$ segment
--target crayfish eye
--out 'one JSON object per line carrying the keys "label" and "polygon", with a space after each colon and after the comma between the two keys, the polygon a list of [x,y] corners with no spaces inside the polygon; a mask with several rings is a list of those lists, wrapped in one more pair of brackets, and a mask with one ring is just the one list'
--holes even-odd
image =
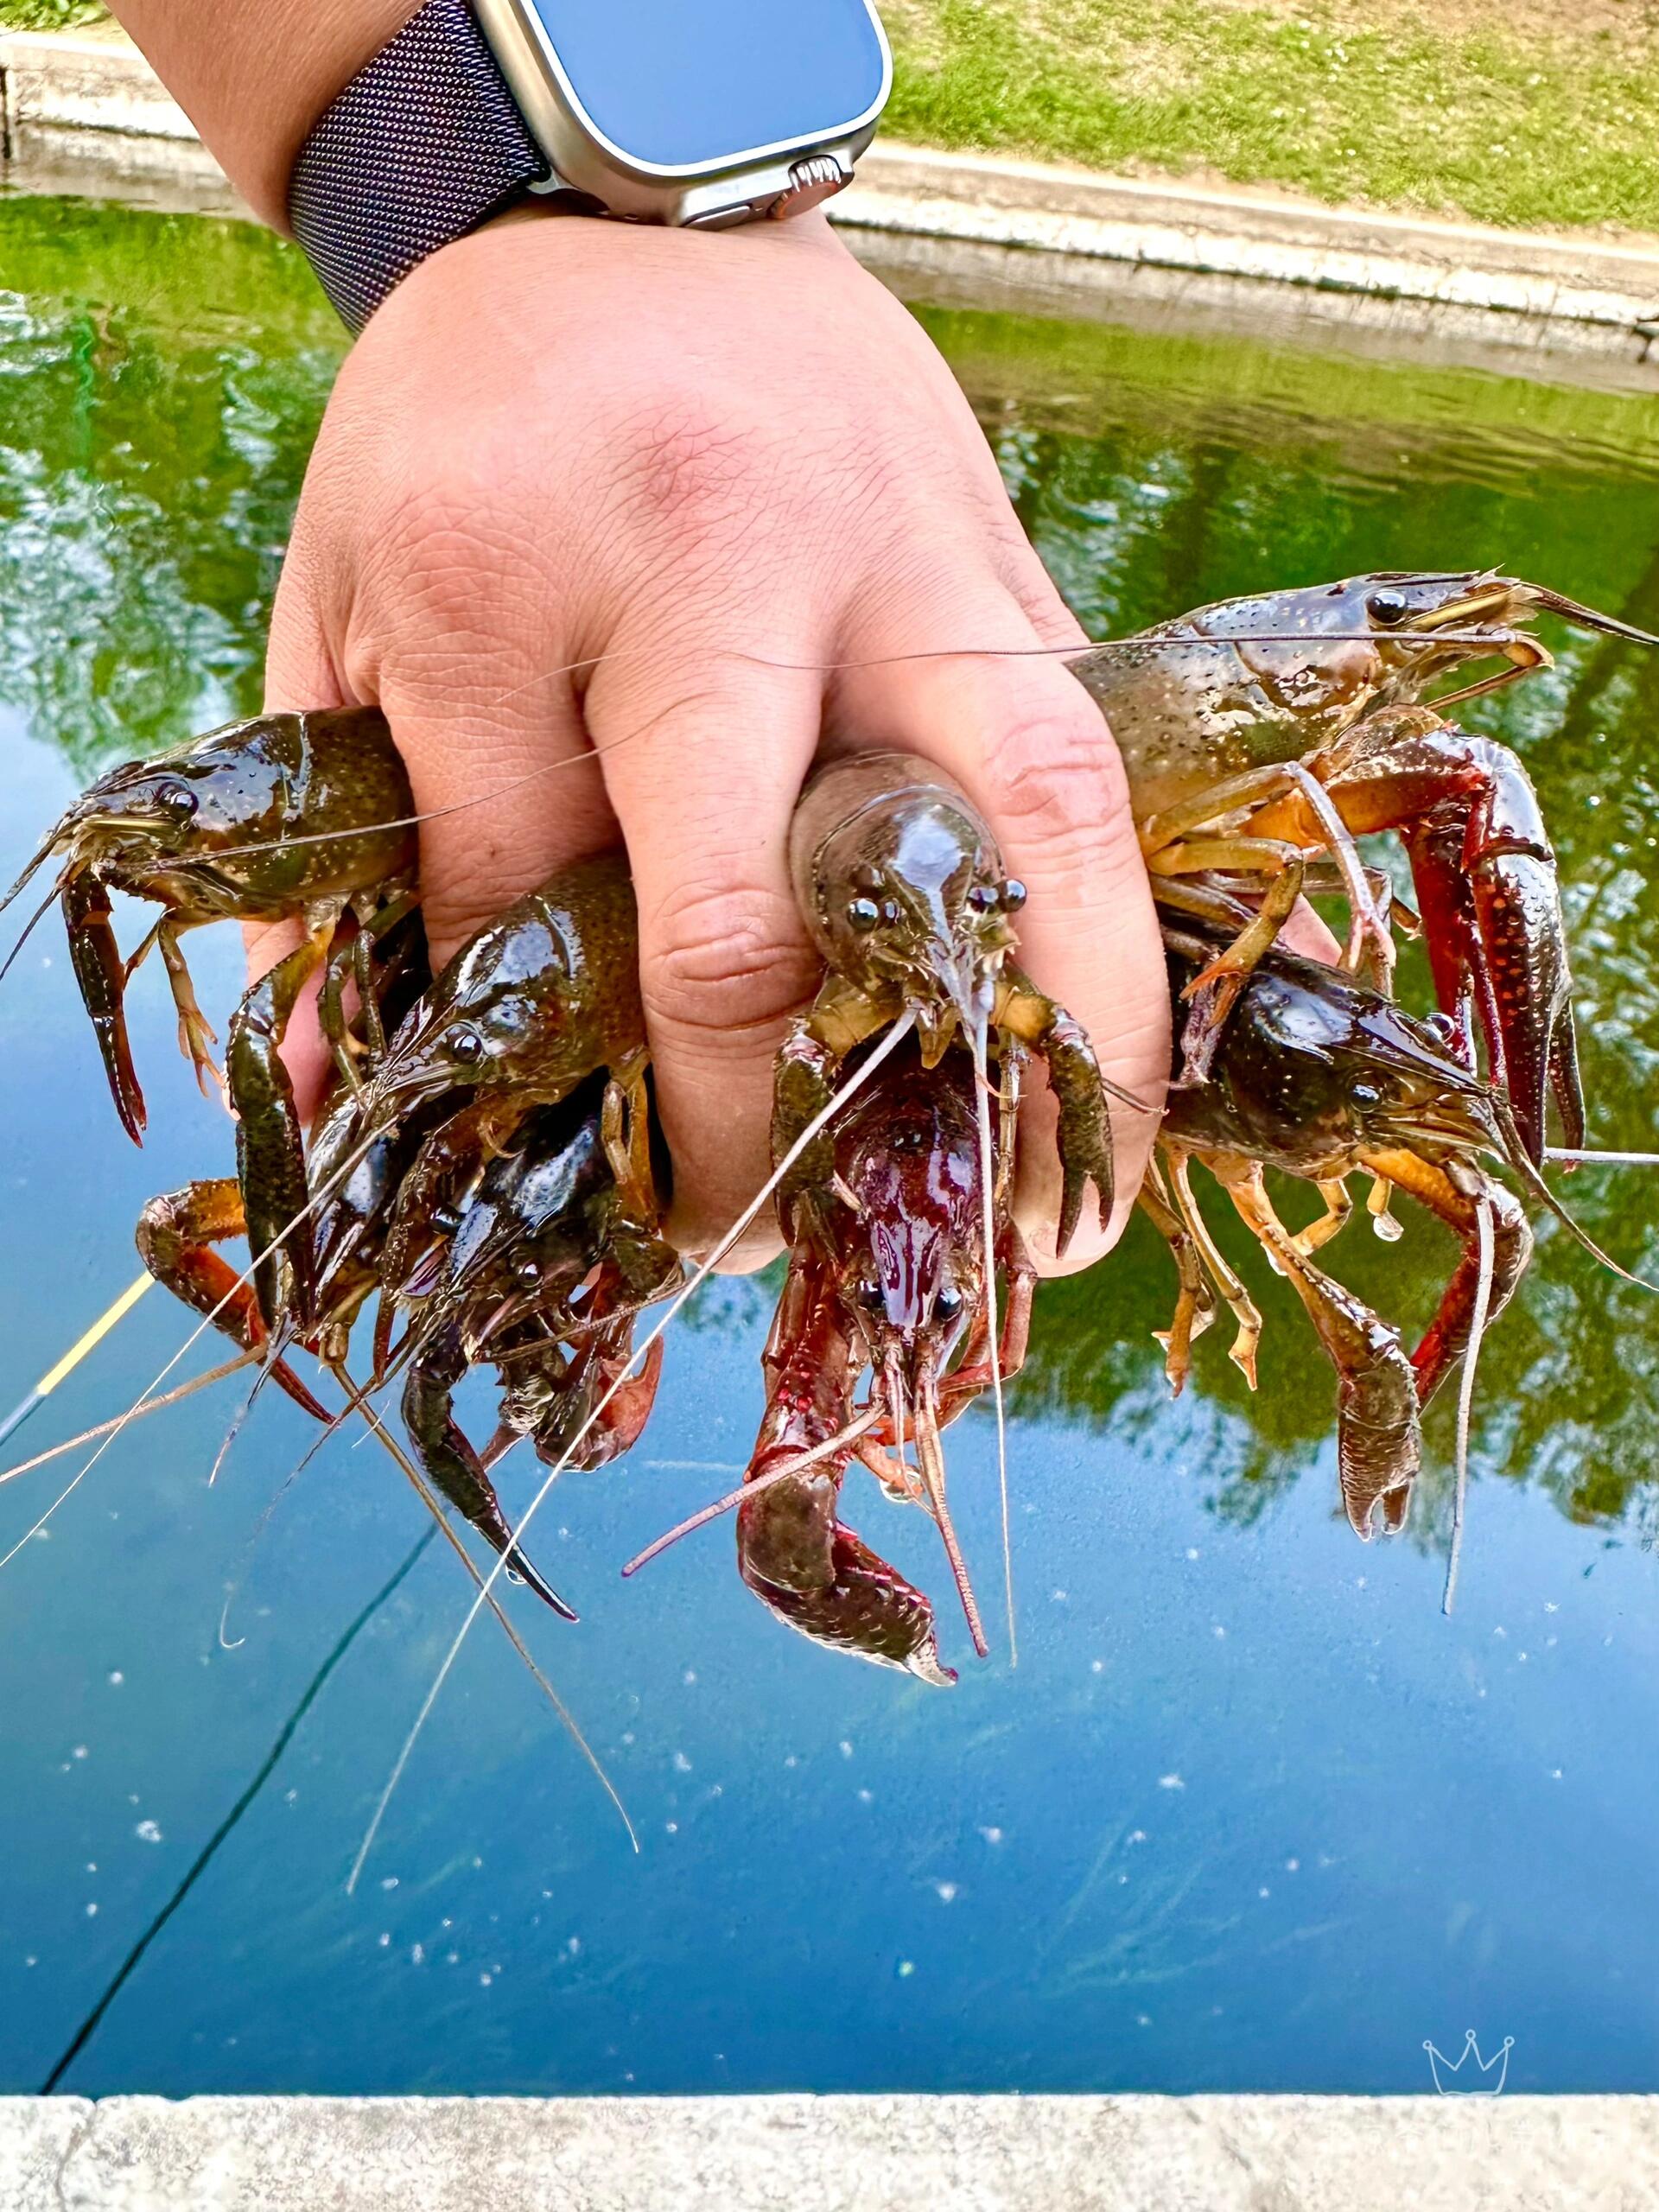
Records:
{"label": "crayfish eye", "polygon": [[967,893],[967,903],[973,911],[981,914],[988,914],[996,912],[1001,904],[1000,888],[995,885],[975,884]]}
{"label": "crayfish eye", "polygon": [[880,909],[876,901],[867,896],[857,896],[849,901],[846,911],[849,925],[859,933],[867,933],[875,929],[880,918]]}
{"label": "crayfish eye", "polygon": [[539,1287],[541,1277],[538,1263],[533,1259],[527,1258],[519,1263],[516,1271],[518,1281],[524,1288],[532,1291]]}
{"label": "crayfish eye", "polygon": [[954,1320],[961,1312],[963,1305],[963,1295],[960,1289],[952,1285],[945,1285],[940,1288],[934,1300],[934,1318],[942,1323]]}
{"label": "crayfish eye", "polygon": [[197,796],[187,784],[176,781],[162,781],[152,788],[151,799],[157,810],[179,824],[188,823],[197,814],[199,804]]}
{"label": "crayfish eye", "polygon": [[879,1313],[885,1309],[885,1295],[880,1281],[870,1277],[859,1285],[857,1294],[860,1304],[868,1311]]}
{"label": "crayfish eye", "polygon": [[1410,610],[1406,595],[1396,590],[1382,589],[1370,594],[1365,603],[1367,613],[1370,620],[1381,626],[1389,627],[1396,626],[1405,620]]}
{"label": "crayfish eye", "polygon": [[452,1058],[464,1066],[476,1065],[486,1056],[486,1046],[483,1039],[474,1029],[462,1028],[454,1032],[449,1040],[449,1052]]}
{"label": "crayfish eye", "polygon": [[1383,1093],[1377,1086],[1363,1083],[1355,1083],[1351,1088],[1350,1095],[1352,1104],[1363,1112],[1383,1103]]}
{"label": "crayfish eye", "polygon": [[1000,887],[1000,903],[1005,912],[1014,912],[1022,909],[1027,899],[1027,887],[1020,880],[1010,877]]}

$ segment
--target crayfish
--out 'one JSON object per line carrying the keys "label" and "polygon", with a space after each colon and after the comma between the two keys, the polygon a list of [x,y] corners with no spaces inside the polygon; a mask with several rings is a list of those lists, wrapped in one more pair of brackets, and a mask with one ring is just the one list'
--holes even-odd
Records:
{"label": "crayfish", "polygon": [[[1238,1331],[1230,1354],[1254,1388],[1260,1313],[1210,1234],[1191,1188],[1190,1162],[1207,1166],[1276,1268],[1295,1289],[1339,1378],[1338,1466],[1344,1511],[1359,1536],[1402,1529],[1422,1454],[1419,1417],[1469,1351],[1475,1331],[1503,1311],[1529,1263],[1534,1237],[1519,1200],[1479,1165],[1483,1155],[1497,1159],[1605,1265],[1614,1266],[1564,1211],[1533,1165],[1503,1091],[1478,1077],[1448,1047],[1445,1018],[1420,1021],[1376,989],[1319,963],[1274,950],[1254,965],[1226,1020],[1208,1081],[1172,1091],[1141,1203],[1172,1249],[1180,1283],[1176,1314],[1163,1341],[1168,1379],[1178,1394],[1186,1379],[1191,1342],[1215,1317],[1211,1284],[1231,1311]],[[1402,1191],[1437,1216],[1459,1238],[1463,1252],[1427,1331],[1408,1357],[1396,1332],[1313,1260],[1351,1216],[1346,1179],[1357,1170],[1373,1177],[1372,1214],[1385,1223],[1389,1196]],[[1325,1211],[1295,1235],[1281,1224],[1263,1182],[1269,1167],[1315,1184]],[[1166,927],[1165,937],[1175,1003],[1224,937]]]}
{"label": "crayfish", "polygon": [[[655,1370],[611,1405],[607,1386],[626,1372],[633,1313],[678,1279],[678,1261],[658,1236],[631,885],[620,860],[577,862],[475,935],[416,999],[390,1036],[353,1055],[352,1077],[322,1113],[309,1151],[283,1160],[279,1198],[260,1185],[269,1211],[256,1229],[231,1178],[196,1184],[150,1203],[139,1223],[139,1249],[152,1273],[247,1349],[267,1347],[274,1378],[315,1415],[327,1418],[285,1359],[294,1344],[309,1345],[361,1402],[342,1368],[357,1314],[379,1294],[372,1389],[406,1369],[403,1410],[417,1459],[439,1490],[550,1605],[569,1611],[517,1548],[489,1478],[493,1459],[523,1433],[553,1457],[602,1400],[609,1415],[580,1464],[591,1466],[626,1449],[648,1414]],[[504,1433],[481,1458],[453,1421],[449,1402],[466,1370],[482,1356],[499,1368],[505,1387]],[[237,1234],[250,1237],[257,1299],[210,1247]],[[403,1344],[390,1342],[399,1310],[413,1314]]]}
{"label": "crayfish", "polygon": [[[988,1649],[946,1497],[941,1428],[988,1386],[996,1390],[1023,1359],[1035,1275],[1009,1211],[1020,1071],[1029,1051],[1042,1055],[1058,1098],[1063,1195],[1059,1248],[1070,1239],[1091,1181],[1104,1219],[1112,1204],[1112,1145],[1106,1086],[1081,1027],[1033,985],[1010,958],[1023,889],[1007,877],[993,835],[962,789],[925,760],[879,752],[831,763],[806,786],[791,830],[795,893],[829,970],[811,1007],[794,1025],[777,1061],[772,1133],[779,1217],[791,1252],[788,1274],[763,1361],[768,1402],[743,1489],[660,1540],[628,1570],[717,1511],[737,1506],[739,1572],[772,1612],[812,1639],[945,1685],[957,1678],[939,1660],[931,1602],[838,1519],[839,1493],[855,1457],[874,1471],[890,1496],[920,1507],[938,1527],[977,1652]],[[854,1091],[874,1039],[915,1033],[836,1113],[834,1079],[845,1068]],[[868,1371],[868,1402],[855,1404],[859,1377]]]}
{"label": "crayfish", "polygon": [[[815,1640],[946,1685],[957,1678],[939,1660],[931,1602],[838,1518],[839,1492],[855,1456],[875,1473],[890,1497],[921,1507],[940,1529],[977,1652],[988,1648],[946,1499],[941,1428],[994,1380],[1016,1373],[1024,1355],[1034,1277],[1008,1210],[1013,1088],[999,1099],[989,1190],[985,1185],[971,1053],[957,1043],[930,1071],[915,1053],[896,1055],[836,1120],[828,1154],[829,1182],[796,1206],[790,1268],[763,1360],[768,1402],[746,1477],[753,1491],[738,1510],[738,1565],[744,1581],[777,1617]],[[1005,1270],[1008,1293],[994,1347],[995,1270]],[[856,1381],[868,1371],[868,1406],[855,1407]],[[905,1445],[913,1439],[918,1467],[906,1464]],[[809,1453],[817,1463],[790,1472]]]}
{"label": "crayfish", "polygon": [[[1382,573],[1211,605],[1082,656],[1071,665],[1106,715],[1125,762],[1143,852],[1162,906],[1234,930],[1184,988],[1187,1014],[1179,1084],[1198,1084],[1209,1072],[1226,1017],[1254,963],[1272,944],[1302,890],[1309,852],[1336,863],[1351,914],[1344,965],[1384,988],[1392,971],[1389,905],[1361,864],[1355,836],[1397,830],[1406,839],[1438,996],[1459,1057],[1472,1069],[1478,1018],[1494,1084],[1507,1095],[1524,1148],[1535,1166],[1545,1158],[1547,1096],[1554,1090],[1567,1146],[1582,1145],[1585,1119],[1555,864],[1529,779],[1510,747],[1462,731],[1440,711],[1551,664],[1550,653],[1522,626],[1542,611],[1592,630],[1653,645],[1659,639],[1542,588],[1492,573]],[[1424,689],[1453,668],[1498,656],[1504,667],[1421,707]],[[1261,888],[1260,906],[1238,926],[1231,896],[1242,879]]]}
{"label": "crayfish", "polygon": [[[147,761],[126,764],[105,774],[66,810],[0,906],[9,904],[48,860],[63,857],[54,889],[66,919],[73,968],[99,1044],[117,1113],[133,1141],[142,1142],[147,1112],[129,1046],[124,1006],[126,982],[153,948],[162,955],[177,1011],[181,1046],[204,1086],[218,1074],[211,1053],[217,1040],[197,1002],[179,940],[187,931],[219,920],[301,922],[305,940],[248,989],[230,1022],[224,1080],[238,1126],[238,1178],[251,1228],[275,1235],[290,1218],[281,1208],[303,1185],[301,1128],[280,1046],[302,988],[321,965],[327,978],[319,1002],[321,1024],[349,1080],[356,1049],[342,1007],[346,980],[357,981],[371,1034],[378,1034],[372,951],[416,904],[412,801],[406,773],[378,708],[269,715],[227,725]],[[162,918],[124,962],[111,928],[111,890],[161,906]],[[267,1322],[274,1313],[267,1276],[259,1291]],[[341,935],[348,914],[358,927]]]}

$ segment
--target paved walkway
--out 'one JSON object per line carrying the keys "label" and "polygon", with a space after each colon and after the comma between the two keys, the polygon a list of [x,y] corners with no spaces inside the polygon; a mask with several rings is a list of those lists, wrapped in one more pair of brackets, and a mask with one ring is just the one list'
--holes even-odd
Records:
{"label": "paved walkway", "polygon": [[780,2098],[505,2100],[148,2099],[0,2101],[0,2203],[7,2212],[1649,2212],[1659,2201],[1659,2098],[1474,2099],[1052,2097]]}

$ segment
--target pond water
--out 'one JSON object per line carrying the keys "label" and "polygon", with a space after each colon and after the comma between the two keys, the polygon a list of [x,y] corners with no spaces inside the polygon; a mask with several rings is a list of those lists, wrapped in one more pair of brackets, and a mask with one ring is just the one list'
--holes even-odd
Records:
{"label": "pond water", "polygon": [[[597,2091],[1428,2088],[1424,2044],[1513,2043],[1513,2088],[1659,2088],[1659,1635],[1655,1577],[1659,1313],[1543,1224],[1531,1278],[1486,1350],[1460,1603],[1441,1618],[1452,1408],[1429,1420],[1430,1465],[1404,1541],[1364,1549],[1336,1515],[1331,1383],[1295,1303],[1211,1214],[1268,1317],[1262,1392],[1251,1399],[1212,1331],[1184,1400],[1168,1402],[1151,1336],[1172,1301],[1167,1255],[1138,1227],[1107,1268],[1041,1294],[1030,1364],[1012,1395],[1020,1664],[969,1665],[952,1694],[826,1655],[776,1628],[736,1580],[728,1526],[700,1535],[626,1586],[617,1563],[734,1477],[758,1420],[764,1287],[714,1286],[672,1344],[656,1422],[632,1460],[559,1491],[539,1549],[584,1621],[565,1630],[517,1592],[514,1609],[639,1824],[640,1855],[499,1636],[476,1633],[422,1741],[357,1894],[344,1881],[374,1800],[467,1596],[406,1490],[384,1459],[340,1439],[289,1489],[304,1417],[266,1400],[214,1487],[206,1482],[234,1385],[127,1433],[0,1573],[0,2090]],[[340,340],[295,257],[241,227],[45,201],[0,203],[0,880],[92,769],[250,708],[284,532]],[[1659,434],[1649,402],[1252,344],[929,310],[1046,558],[1091,628],[1119,632],[1219,595],[1382,567],[1503,565],[1651,627],[1659,625]],[[130,1225],[148,1193],[229,1164],[229,1124],[193,1090],[154,963],[134,984],[133,1020],[155,1134],[141,1155],[116,1128],[54,923],[44,925],[0,992],[0,1410],[19,1397],[134,1272]],[[1557,670],[1468,714],[1525,753],[1561,854],[1596,1141],[1650,1147],[1659,1032],[1656,656],[1555,635]],[[187,1334],[162,1295],[149,1298],[3,1454],[10,1460],[121,1408]],[[1352,1228],[1332,1255],[1355,1286],[1408,1324],[1425,1319],[1452,1262],[1449,1242],[1418,1213],[1393,1249]],[[1637,1171],[1586,1170],[1568,1188],[1586,1224],[1631,1265],[1659,1266],[1659,1191]],[[992,1427],[977,1410],[954,1432],[953,1491],[966,1548],[990,1586],[997,1547]],[[927,1533],[853,1484],[850,1517],[942,1596]],[[11,1549],[80,1464],[79,1455],[0,1489],[0,1552]],[[204,936],[193,961],[210,1008],[231,1003],[237,949]]]}

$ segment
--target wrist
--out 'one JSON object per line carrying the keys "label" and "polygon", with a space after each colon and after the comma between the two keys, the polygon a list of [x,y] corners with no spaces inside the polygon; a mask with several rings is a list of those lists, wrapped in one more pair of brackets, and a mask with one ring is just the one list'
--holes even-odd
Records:
{"label": "wrist", "polygon": [[203,36],[201,0],[110,0],[113,11],[195,125],[206,144],[257,215],[274,229],[288,232],[288,189],[296,160],[313,127],[340,92],[414,13],[419,0],[213,0],[212,36]]}

